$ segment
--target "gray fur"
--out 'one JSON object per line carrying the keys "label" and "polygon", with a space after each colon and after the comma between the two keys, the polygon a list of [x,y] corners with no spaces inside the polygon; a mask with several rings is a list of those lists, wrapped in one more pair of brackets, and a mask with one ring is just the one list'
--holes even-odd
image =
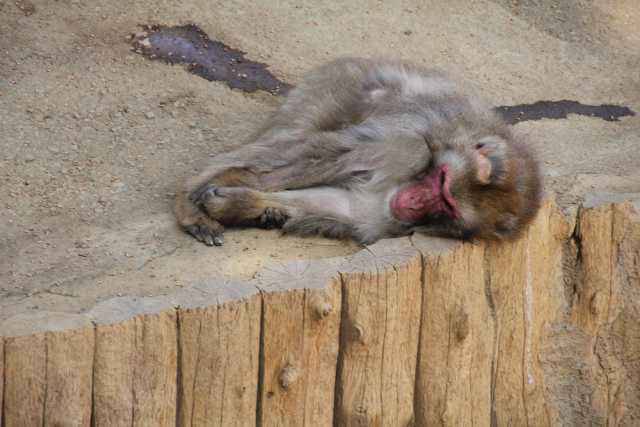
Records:
{"label": "gray fur", "polygon": [[[189,198],[211,183],[218,186],[229,169],[241,170],[243,184],[252,189],[256,202],[281,211],[288,218],[283,230],[304,234],[321,234],[336,237],[350,236],[364,242],[372,242],[380,238],[407,234],[418,228],[437,234],[464,237],[489,227],[482,235],[499,237],[517,233],[536,211],[540,189],[537,165],[524,146],[515,142],[505,125],[482,101],[461,95],[454,84],[438,71],[423,69],[406,63],[347,58],[323,66],[311,73],[290,93],[282,106],[254,138],[253,142],[234,152],[217,156],[212,166],[199,176],[187,182],[178,196],[178,220],[186,228],[196,223],[200,234],[207,223],[213,230],[212,235],[220,235],[216,220],[222,220],[218,214],[200,211]],[[464,218],[454,221],[420,224],[409,224],[398,221],[390,214],[389,201],[395,192],[445,160],[454,171],[456,179],[452,188]],[[487,199],[475,192],[469,176],[474,169],[471,156],[476,143],[483,140],[502,145],[494,153],[496,169],[495,184],[505,188],[515,179],[517,192],[522,192],[522,212],[497,218],[506,204],[495,193],[487,193]],[[515,178],[500,170],[510,156],[514,156],[524,170]],[[312,192],[308,190],[320,186],[326,190]],[[485,212],[478,206],[489,206]]]}

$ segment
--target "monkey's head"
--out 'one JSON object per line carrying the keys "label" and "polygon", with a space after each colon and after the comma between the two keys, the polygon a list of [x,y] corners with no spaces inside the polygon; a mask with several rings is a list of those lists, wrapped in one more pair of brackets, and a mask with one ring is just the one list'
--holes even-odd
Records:
{"label": "monkey's head", "polygon": [[417,180],[402,188],[392,197],[390,204],[391,212],[396,219],[411,225],[414,229],[458,238],[507,239],[514,238],[534,217],[540,205],[541,191],[541,180],[537,162],[525,145],[515,141],[508,129],[498,128],[498,132],[478,137],[468,135],[454,138],[452,143],[428,143],[433,155],[432,162],[424,173]]}

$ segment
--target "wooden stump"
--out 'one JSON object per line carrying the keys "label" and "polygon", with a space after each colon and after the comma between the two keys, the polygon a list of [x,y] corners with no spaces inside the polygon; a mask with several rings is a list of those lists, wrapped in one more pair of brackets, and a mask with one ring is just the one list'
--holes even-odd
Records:
{"label": "wooden stump", "polygon": [[382,241],[350,257],[270,265],[249,282],[212,281],[195,284],[169,296],[149,298],[116,298],[100,303],[85,314],[44,313],[19,315],[0,324],[0,419],[3,426],[62,425],[130,426],[243,425],[311,426],[347,425],[611,425],[632,426],[640,424],[640,222],[637,205],[600,199],[581,208],[573,221],[561,213],[553,202],[546,202],[537,218],[518,241],[498,243],[468,243],[420,236]]}

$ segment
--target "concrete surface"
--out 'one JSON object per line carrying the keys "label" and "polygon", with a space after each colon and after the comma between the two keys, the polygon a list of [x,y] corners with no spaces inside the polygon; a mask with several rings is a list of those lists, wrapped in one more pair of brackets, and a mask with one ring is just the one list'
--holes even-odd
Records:
{"label": "concrete surface", "polygon": [[[189,284],[215,276],[249,278],[268,261],[345,255],[359,249],[355,244],[321,239],[280,238],[276,232],[249,230],[228,232],[225,248],[208,248],[178,231],[171,212],[174,189],[179,178],[192,173],[209,155],[239,145],[280,101],[266,93],[245,94],[187,73],[183,68],[150,61],[131,51],[128,36],[144,24],[198,24],[210,37],[247,52],[249,58],[267,63],[277,77],[294,84],[308,68],[341,55],[392,56],[442,68],[499,106],[567,98],[588,104],[617,103],[640,111],[640,11],[635,0],[570,0],[562,2],[489,0],[467,1],[263,1],[105,1],[0,1],[0,319],[40,310],[80,312],[107,298],[120,295],[163,295]],[[545,163],[548,190],[555,193],[568,212],[589,192],[640,194],[640,114],[614,122],[574,115],[565,120],[544,120],[517,124],[516,130],[529,136]]]}

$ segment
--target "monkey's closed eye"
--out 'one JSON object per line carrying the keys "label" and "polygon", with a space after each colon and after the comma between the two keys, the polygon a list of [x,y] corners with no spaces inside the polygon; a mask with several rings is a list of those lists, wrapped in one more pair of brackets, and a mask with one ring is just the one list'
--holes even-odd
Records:
{"label": "monkey's closed eye", "polygon": [[479,150],[483,148],[484,146],[485,148],[485,144],[483,143],[477,143],[475,146],[475,148]]}

